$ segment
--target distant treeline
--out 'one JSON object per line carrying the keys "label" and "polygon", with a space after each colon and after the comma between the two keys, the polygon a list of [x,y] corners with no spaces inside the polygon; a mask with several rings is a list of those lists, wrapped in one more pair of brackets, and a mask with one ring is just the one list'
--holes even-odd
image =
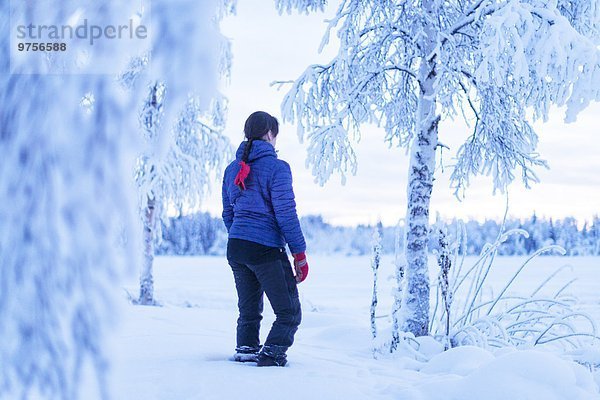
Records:
{"label": "distant treeline", "polygon": [[[507,219],[504,230],[521,229],[530,233],[527,238],[522,235],[511,235],[498,251],[502,255],[529,255],[541,247],[554,244],[564,247],[569,255],[600,255],[600,217],[594,217],[591,222],[585,222],[580,228],[574,218],[567,218],[560,220],[538,218],[535,214],[527,220]],[[226,250],[227,234],[222,220],[207,213],[198,213],[169,219],[167,224],[162,223],[162,240],[157,246],[157,253],[165,255],[224,255]],[[334,226],[324,221],[321,216],[304,216],[300,220],[307,243],[308,251],[313,254],[330,254],[361,255],[370,254],[374,227],[366,225],[351,227]],[[468,255],[478,255],[485,244],[495,242],[501,228],[501,222],[490,220],[484,222],[472,221],[464,222],[464,228],[467,236],[466,249]],[[394,253],[397,227],[383,227],[382,252],[388,254]],[[454,236],[460,226],[458,221],[447,222],[449,236]],[[435,237],[433,237],[429,248],[435,248]]]}

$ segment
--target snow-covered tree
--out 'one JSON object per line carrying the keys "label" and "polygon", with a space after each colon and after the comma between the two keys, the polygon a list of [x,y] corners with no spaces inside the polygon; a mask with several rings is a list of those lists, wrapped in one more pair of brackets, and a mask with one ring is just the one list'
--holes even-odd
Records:
{"label": "snow-covered tree", "polygon": [[[231,153],[229,140],[223,135],[227,105],[226,99],[215,92],[212,99],[193,93],[200,86],[194,82],[205,81],[204,85],[214,90],[215,84],[214,74],[217,70],[222,76],[229,77],[231,58],[228,40],[218,33],[218,19],[234,10],[234,2],[229,1],[209,2],[197,2],[189,0],[180,0],[176,5],[165,2],[153,5],[152,12],[155,26],[159,28],[149,56],[145,53],[132,59],[126,71],[121,74],[121,81],[127,88],[138,84],[137,79],[146,77],[145,70],[151,60],[150,83],[140,114],[140,122],[146,147],[138,160],[136,171],[136,180],[139,190],[139,201],[143,224],[144,246],[144,260],[140,276],[140,292],[138,303],[146,305],[154,304],[153,266],[155,243],[160,236],[160,219],[166,219],[168,207],[178,210],[196,208],[210,188],[210,182],[221,169]],[[198,47],[201,43],[211,43],[209,51],[196,58],[189,58],[187,53],[183,52],[175,57],[154,59],[153,54],[163,52],[175,43],[179,46]],[[179,115],[173,115],[175,107],[180,107]]]}
{"label": "snow-covered tree", "polygon": [[575,218],[569,217],[561,221],[556,221],[552,226],[552,238],[554,239],[554,243],[559,245],[572,254],[577,253],[578,241],[578,231]]}
{"label": "snow-covered tree", "polygon": [[157,82],[151,85],[141,116],[143,127],[147,133],[148,149],[139,159],[136,178],[140,193],[140,204],[142,208],[144,228],[144,262],[140,276],[140,304],[154,304],[152,270],[154,255],[154,244],[160,234],[158,219],[165,219],[167,207],[173,207],[179,210],[197,207],[209,188],[215,174],[220,171],[231,153],[229,141],[222,133],[224,119],[221,113],[224,109],[217,100],[213,103],[213,110],[209,111],[212,121],[207,121],[208,117],[194,97],[190,98],[173,130],[161,130],[160,121],[164,98],[164,84]]}
{"label": "snow-covered tree", "polygon": [[[330,20],[321,46],[326,45],[331,31],[337,29],[340,45],[336,56],[327,64],[309,66],[293,83],[282,104],[283,120],[297,123],[300,140],[308,130],[308,160],[319,183],[324,184],[333,172],[345,173],[357,169],[352,144],[360,139],[360,125],[372,122],[385,129],[387,143],[410,148],[406,226],[406,268],[401,329],[420,335],[428,334],[429,304],[429,286],[427,255],[429,208],[434,179],[439,126],[442,119],[462,117],[473,130],[458,150],[451,178],[457,196],[462,196],[470,178],[478,174],[492,175],[495,189],[503,190],[519,174],[526,186],[538,180],[534,169],[547,165],[536,153],[537,136],[530,123],[537,119],[547,120],[552,105],[566,107],[566,122],[574,121],[578,113],[592,101],[600,100],[600,2],[596,0],[418,0],[410,1],[388,0],[372,1],[342,0],[335,17]],[[318,1],[278,0],[279,9],[310,11],[324,2]]]}
{"label": "snow-covered tree", "polygon": [[[80,14],[97,24],[124,23],[134,12],[135,4],[128,2],[98,2],[66,0],[59,2],[0,2],[0,13],[0,163],[0,338],[0,399],[51,399],[72,400],[82,398],[82,379],[86,375],[87,388],[103,398],[109,397],[106,375],[108,365],[103,339],[114,318],[113,296],[121,291],[116,284],[122,274],[138,261],[132,249],[137,245],[136,235],[126,229],[132,224],[136,200],[130,183],[135,147],[133,118],[128,116],[129,98],[117,88],[111,75],[86,74],[91,70],[102,70],[102,65],[80,65],[77,73],[61,75],[60,70],[90,48],[85,42],[71,41],[60,66],[53,57],[10,56],[9,35],[10,17],[13,23],[31,23],[64,24],[66,17]],[[92,56],[95,63],[123,64],[128,60],[115,53],[109,42],[94,43]],[[119,246],[118,239],[125,227],[127,242]]]}
{"label": "snow-covered tree", "polygon": [[590,244],[592,248],[592,255],[600,255],[600,217],[595,216],[591,227],[588,233]]}
{"label": "snow-covered tree", "polygon": [[[112,1],[106,2],[64,0],[59,2],[0,2],[0,145],[0,228],[0,387],[0,399],[56,399],[67,400],[84,398],[82,382],[95,378],[97,386],[84,388],[104,399],[110,398],[106,375],[109,364],[103,340],[114,318],[113,295],[120,292],[119,279],[122,273],[138,266],[140,242],[135,230],[135,196],[131,182],[131,172],[140,149],[136,128],[137,91],[124,92],[116,83],[113,75],[96,73],[125,67],[129,56],[139,50],[121,40],[116,52],[117,41],[98,40],[91,49],[85,41],[72,40],[62,58],[40,52],[41,56],[28,58],[24,53],[11,56],[15,49],[9,42],[11,24],[42,22],[59,26],[81,22],[83,18],[98,26],[125,24],[137,13],[140,2]],[[217,35],[204,35],[214,29],[215,1],[154,0],[152,6],[157,20],[152,38],[159,40],[152,54],[153,72],[159,72],[176,81],[175,86],[192,88],[203,95],[201,105],[206,108],[210,100],[218,66],[212,67],[206,60],[219,60],[212,52]],[[190,36],[179,42],[169,33],[176,30],[189,32]],[[196,37],[192,28],[197,24],[203,27]],[[61,75],[67,66],[70,73]],[[186,104],[187,96],[180,103]]]}

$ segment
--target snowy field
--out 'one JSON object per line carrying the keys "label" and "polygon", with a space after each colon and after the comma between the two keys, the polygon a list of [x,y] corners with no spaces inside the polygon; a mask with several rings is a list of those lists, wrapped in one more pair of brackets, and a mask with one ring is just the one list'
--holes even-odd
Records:
{"label": "snowy field", "polygon": [[[235,347],[236,297],[232,275],[224,259],[217,257],[158,257],[155,270],[156,296],[163,307],[146,307],[123,304],[122,322],[115,337],[113,383],[116,398],[132,400],[237,399],[445,399],[600,399],[598,390],[599,376],[588,374],[583,367],[537,351],[512,352],[493,355],[486,351],[467,347],[436,356],[427,364],[401,357],[375,360],[372,356],[369,318],[372,284],[372,275],[369,257],[314,256],[309,258],[311,270],[308,280],[300,285],[303,319],[295,344],[288,353],[289,367],[263,369],[228,361]],[[515,291],[526,293],[557,267],[566,264],[572,265],[572,274],[580,278],[571,290],[581,299],[584,309],[600,322],[600,258],[543,257],[535,260],[525,272]],[[392,270],[391,259],[384,256],[381,267],[379,320],[384,323],[391,306]],[[500,287],[523,258],[505,257],[498,259],[492,278],[494,285]],[[273,315],[267,304],[261,337],[264,339],[273,320]],[[125,289],[136,294],[136,283],[132,281]]]}

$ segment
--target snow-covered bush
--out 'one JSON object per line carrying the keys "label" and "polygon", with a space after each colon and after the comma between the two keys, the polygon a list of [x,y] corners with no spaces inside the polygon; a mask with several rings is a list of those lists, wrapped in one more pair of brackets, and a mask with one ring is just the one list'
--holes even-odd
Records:
{"label": "snow-covered bush", "polygon": [[514,229],[501,232],[494,243],[486,245],[479,258],[470,266],[465,265],[465,244],[467,239],[463,223],[459,224],[454,243],[448,247],[441,246],[437,251],[439,259],[450,260],[449,274],[444,268],[448,266],[442,264],[441,280],[436,289],[436,301],[432,311],[431,330],[440,340],[449,342],[452,346],[473,345],[484,347],[500,347],[513,346],[521,348],[540,346],[559,348],[563,352],[571,351],[582,347],[584,343],[598,339],[594,321],[578,308],[577,299],[566,292],[575,279],[565,280],[554,293],[548,290],[548,283],[557,279],[567,267],[561,267],[549,276],[541,278],[538,286],[527,296],[515,296],[508,291],[518,279],[523,270],[540,254],[551,252],[565,253],[564,249],[556,245],[552,245],[541,248],[530,256],[517,268],[498,293],[494,293],[486,285],[499,249],[510,236],[517,235],[528,237],[527,231]]}

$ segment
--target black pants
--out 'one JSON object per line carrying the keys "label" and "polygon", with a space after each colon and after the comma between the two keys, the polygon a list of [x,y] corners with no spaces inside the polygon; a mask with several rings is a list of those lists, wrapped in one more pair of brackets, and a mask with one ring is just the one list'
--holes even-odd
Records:
{"label": "black pants", "polygon": [[237,323],[237,347],[248,346],[258,349],[260,343],[259,336],[260,323],[262,319],[263,303],[263,293],[265,293],[274,311],[276,318],[264,345],[272,352],[283,353],[292,345],[295,334],[301,321],[301,311],[297,287],[292,268],[284,248],[269,247],[254,242],[238,239],[229,239],[227,249],[227,258],[233,272],[238,296],[239,317]]}

